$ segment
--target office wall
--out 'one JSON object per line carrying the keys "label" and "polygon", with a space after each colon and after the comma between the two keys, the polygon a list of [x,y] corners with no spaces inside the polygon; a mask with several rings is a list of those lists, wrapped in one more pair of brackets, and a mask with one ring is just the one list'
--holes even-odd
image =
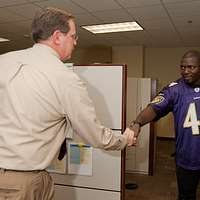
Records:
{"label": "office wall", "polygon": [[127,64],[128,67],[127,72],[128,77],[135,77],[139,78],[143,77],[143,73],[144,71],[143,66],[144,68],[144,61],[143,63],[144,58],[143,53],[144,49],[143,46],[113,46],[112,49],[112,62],[114,63]]}
{"label": "office wall", "polygon": [[179,66],[181,58],[185,52],[191,49],[199,49],[200,51],[200,48],[194,47],[190,48],[145,48],[144,61],[145,59],[144,76],[146,77],[150,77],[159,80],[158,86],[159,88],[160,89],[167,84],[172,81],[175,80],[180,77],[179,72]]}
{"label": "office wall", "polygon": [[76,64],[83,64],[100,63],[111,63],[112,61],[112,51],[111,47],[91,47],[89,48],[79,49],[75,49],[74,53],[73,54],[72,59],[68,62],[72,62]]}

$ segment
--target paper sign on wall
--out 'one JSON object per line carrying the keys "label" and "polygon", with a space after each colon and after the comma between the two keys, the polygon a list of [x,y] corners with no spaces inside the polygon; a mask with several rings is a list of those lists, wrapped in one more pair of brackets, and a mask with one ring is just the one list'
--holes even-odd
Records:
{"label": "paper sign on wall", "polygon": [[70,174],[85,175],[92,176],[92,148],[90,145],[77,143],[68,143],[68,173]]}

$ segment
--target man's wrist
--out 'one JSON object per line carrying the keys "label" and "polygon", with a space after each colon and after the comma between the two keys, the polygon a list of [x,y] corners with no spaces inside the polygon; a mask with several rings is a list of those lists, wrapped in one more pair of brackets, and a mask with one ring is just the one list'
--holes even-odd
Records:
{"label": "man's wrist", "polygon": [[130,123],[129,128],[132,129],[135,124],[138,124],[140,128],[142,125],[142,123],[136,120],[134,120]]}

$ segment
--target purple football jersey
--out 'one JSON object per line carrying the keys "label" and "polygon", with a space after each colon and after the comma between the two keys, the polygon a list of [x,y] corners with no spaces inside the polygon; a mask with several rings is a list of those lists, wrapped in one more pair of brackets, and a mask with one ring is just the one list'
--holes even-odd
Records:
{"label": "purple football jersey", "polygon": [[176,141],[176,159],[177,165],[182,167],[186,169],[195,170],[200,170],[200,87],[191,87],[185,83],[183,79],[179,79],[178,81],[173,82],[163,89],[153,100],[150,104],[153,108],[157,114],[158,119],[164,116],[168,113],[172,111],[174,116],[175,129],[176,135],[175,137]]}

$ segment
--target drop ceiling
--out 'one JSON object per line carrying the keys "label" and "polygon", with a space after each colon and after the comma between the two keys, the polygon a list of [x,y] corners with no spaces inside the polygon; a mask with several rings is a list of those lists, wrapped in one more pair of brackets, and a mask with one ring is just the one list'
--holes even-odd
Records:
{"label": "drop ceiling", "polygon": [[[12,40],[9,42],[0,43],[0,52],[4,52],[16,49],[20,49],[28,47],[33,44],[30,37],[29,37],[31,21],[36,11],[45,7],[53,6],[70,11],[76,18],[79,40],[79,48],[83,48],[91,46],[100,46],[133,45],[142,45],[146,47],[177,47],[200,46],[200,0],[0,0],[0,37],[4,37]],[[133,21],[133,20],[138,22],[144,29],[143,31],[138,31],[101,34],[95,35],[81,28],[80,25],[87,25],[128,21]]]}

